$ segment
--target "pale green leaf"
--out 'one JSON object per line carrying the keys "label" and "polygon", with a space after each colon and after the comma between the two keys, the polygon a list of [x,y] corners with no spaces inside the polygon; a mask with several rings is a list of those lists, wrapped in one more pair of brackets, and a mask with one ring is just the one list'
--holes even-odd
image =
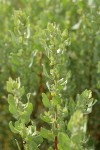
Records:
{"label": "pale green leaf", "polygon": [[70,147],[71,143],[70,139],[67,134],[63,133],[64,132],[59,132],[58,137],[59,144],[58,144],[60,148],[61,146],[62,150],[71,150]]}
{"label": "pale green leaf", "polygon": [[19,133],[19,132],[13,125],[11,120],[9,123],[9,126],[12,132],[15,133]]}
{"label": "pale green leaf", "polygon": [[42,93],[42,101],[44,106],[48,108],[50,107],[50,102],[46,94],[44,93]]}
{"label": "pale green leaf", "polygon": [[51,131],[44,128],[41,128],[41,129],[40,133],[42,137],[48,139],[50,141],[54,141],[54,135],[52,131],[51,133]]}

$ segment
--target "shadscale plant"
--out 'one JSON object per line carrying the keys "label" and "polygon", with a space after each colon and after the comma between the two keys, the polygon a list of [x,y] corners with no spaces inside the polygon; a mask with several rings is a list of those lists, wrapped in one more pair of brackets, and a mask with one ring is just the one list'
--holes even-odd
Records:
{"label": "shadscale plant", "polygon": [[[92,107],[96,101],[92,97],[92,92],[86,89],[82,94],[77,94],[75,101],[72,99],[68,100],[68,98],[63,97],[63,93],[67,91],[67,83],[70,77],[70,72],[66,70],[66,57],[64,57],[67,53],[68,47],[70,47],[70,39],[66,30],[62,32],[59,27],[59,26],[54,23],[48,23],[46,30],[45,28],[41,34],[40,40],[42,46],[45,50],[45,54],[49,60],[49,65],[50,69],[48,74],[48,72],[45,65],[43,63],[43,73],[47,78],[46,84],[48,88],[50,95],[51,95],[49,99],[46,93],[42,93],[42,103],[46,109],[43,114],[40,115],[40,119],[42,119],[47,125],[48,123],[48,128],[42,125],[40,131],[37,130],[35,122],[31,120],[31,114],[33,110],[32,104],[29,100],[31,93],[27,94],[27,101],[25,104],[23,103],[24,87],[22,87],[20,82],[20,78],[16,79],[16,81],[10,78],[7,84],[7,90],[10,94],[8,96],[9,110],[15,119],[15,122],[10,121],[9,126],[12,132],[20,135],[23,141],[24,149],[27,150],[39,150],[42,144],[45,139],[48,141],[49,145],[48,150],[88,150],[87,144],[88,138],[86,134],[87,128],[87,114],[91,113]],[[21,150],[21,149],[17,141],[18,149]]]}

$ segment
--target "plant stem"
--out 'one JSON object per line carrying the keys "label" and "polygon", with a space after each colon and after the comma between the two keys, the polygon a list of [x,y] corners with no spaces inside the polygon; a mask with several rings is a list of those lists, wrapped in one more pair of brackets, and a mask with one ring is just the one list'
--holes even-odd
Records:
{"label": "plant stem", "polygon": [[[57,123],[57,106],[55,106],[55,128],[57,129],[58,128]],[[58,145],[57,147],[58,141],[57,135],[56,137],[55,135],[54,146],[54,150],[58,150]]]}

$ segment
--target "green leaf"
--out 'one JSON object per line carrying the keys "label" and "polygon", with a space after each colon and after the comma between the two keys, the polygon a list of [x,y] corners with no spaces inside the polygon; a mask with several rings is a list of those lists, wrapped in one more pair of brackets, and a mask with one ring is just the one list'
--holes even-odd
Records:
{"label": "green leaf", "polygon": [[67,134],[63,133],[64,132],[59,132],[58,135],[58,142],[59,140],[58,144],[59,142],[58,146],[62,148],[62,150],[71,150],[70,146],[71,144],[71,142]]}
{"label": "green leaf", "polygon": [[43,141],[43,139],[41,135],[36,135],[38,136],[34,136],[34,140],[37,145],[41,144]]}
{"label": "green leaf", "polygon": [[61,100],[59,96],[57,95],[58,96],[54,96],[52,100],[53,104],[56,105],[61,103]]}
{"label": "green leaf", "polygon": [[41,128],[41,129],[40,133],[42,137],[48,139],[50,141],[54,141],[54,135],[51,131],[44,128]]}
{"label": "green leaf", "polygon": [[25,150],[39,150],[38,146],[37,145],[34,141],[30,141],[32,142],[26,142],[25,147],[24,145]]}
{"label": "green leaf", "polygon": [[8,100],[7,98],[9,104],[11,105],[15,105],[15,101],[13,95],[9,94],[8,96]]}
{"label": "green leaf", "polygon": [[25,109],[29,115],[31,114],[33,110],[33,106],[32,103],[28,102],[26,108]]}
{"label": "green leaf", "polygon": [[46,94],[44,93],[42,93],[42,101],[44,106],[48,108],[50,107],[50,102]]}
{"label": "green leaf", "polygon": [[48,74],[46,68],[44,64],[42,64],[43,68],[43,74],[50,79],[51,79],[50,75]]}
{"label": "green leaf", "polygon": [[20,88],[20,96],[23,96],[25,91],[24,88],[24,86]]}
{"label": "green leaf", "polygon": [[13,125],[11,120],[9,123],[9,126],[12,132],[15,133],[19,133],[19,132]]}
{"label": "green leaf", "polygon": [[19,122],[21,121],[16,121],[15,124],[15,128],[19,131],[21,131],[23,127],[23,125]]}
{"label": "green leaf", "polygon": [[78,110],[75,112],[74,113],[71,117],[68,123],[68,130],[73,133],[77,133],[76,132],[78,133],[81,129],[84,129],[80,127],[83,127],[84,123],[84,121],[85,121],[83,117],[83,113],[79,110]]}
{"label": "green leaf", "polygon": [[14,105],[9,105],[9,110],[12,115],[13,113],[14,118],[16,118],[17,119],[19,115],[17,109],[18,108]]}
{"label": "green leaf", "polygon": [[24,107],[24,112],[21,113],[21,121],[24,123],[28,123],[30,120],[30,116],[32,112],[33,108],[32,103],[27,103],[25,109]]}
{"label": "green leaf", "polygon": [[73,27],[72,25],[72,30],[76,30],[79,29],[79,28],[81,24],[82,20],[79,20],[78,24],[77,22]]}
{"label": "green leaf", "polygon": [[51,121],[50,117],[48,116],[43,116],[41,113],[40,117],[42,120],[48,123],[52,122]]}
{"label": "green leaf", "polygon": [[30,120],[29,121],[30,116],[28,115],[27,111],[25,111],[21,113],[21,117],[19,118],[21,118],[21,122],[24,123],[24,124],[29,122]]}
{"label": "green leaf", "polygon": [[11,78],[10,77],[8,82],[7,80],[7,91],[10,92],[12,91],[12,83],[13,85],[12,81],[13,82]]}

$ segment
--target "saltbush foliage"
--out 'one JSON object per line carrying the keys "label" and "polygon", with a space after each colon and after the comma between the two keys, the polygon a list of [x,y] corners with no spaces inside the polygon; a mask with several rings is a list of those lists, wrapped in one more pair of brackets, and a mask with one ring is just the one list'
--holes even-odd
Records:
{"label": "saltbush foliage", "polygon": [[[51,83],[47,83],[48,85],[48,89],[50,92],[52,98],[49,100],[46,94],[42,92],[42,99],[43,105],[48,109],[47,113],[45,110],[44,114],[39,117],[44,121],[49,124],[50,128],[49,130],[48,130],[43,127],[41,127],[39,136],[37,132],[38,131],[31,130],[34,129],[34,125],[32,124],[27,127],[28,122],[29,123],[30,119],[30,115],[32,112],[32,105],[29,101],[29,94],[27,95],[28,99],[28,101],[25,105],[21,102],[22,96],[24,92],[24,88],[20,87],[20,83],[19,79],[15,81],[14,82],[11,78],[7,83],[7,91],[12,93],[8,95],[9,110],[13,115],[13,117],[17,120],[14,124],[14,127],[11,121],[9,124],[12,132],[20,134],[25,144],[24,145],[25,150],[38,149],[39,143],[40,145],[42,141],[43,143],[43,138],[45,138],[55,144],[51,147],[48,149],[53,149],[58,150],[56,149],[64,150],[69,149],[67,150],[76,149],[84,149],[86,141],[86,122],[87,124],[86,116],[82,116],[91,112],[91,108],[93,104],[93,98],[91,98],[91,91],[85,90],[81,95],[77,95],[77,98],[76,105],[74,101],[69,102],[64,99],[61,93],[63,92],[61,92],[65,87],[68,79],[67,70],[65,75],[62,70],[62,75],[61,73],[60,75],[61,67],[64,68],[65,59],[64,58],[65,53],[67,50],[68,45],[69,47],[69,43],[66,36],[66,32],[65,30],[62,34],[59,28],[54,24],[48,24],[47,28],[43,33],[43,38],[41,42],[46,52],[46,54],[50,62],[50,75],[48,74],[46,69],[44,65],[43,66],[43,73],[49,78]],[[66,78],[63,77],[65,76]]]}
{"label": "saltbush foliage", "polygon": [[[78,150],[98,149],[100,134],[98,130],[99,124],[100,122],[98,118],[100,104],[99,106],[100,93],[99,91],[100,85],[99,81],[100,65],[100,51],[99,53],[100,39],[100,13],[99,0],[43,0],[17,0],[19,1],[0,0],[0,6],[1,22],[0,27],[1,31],[0,38],[0,70],[1,74],[0,79],[0,98],[1,102],[0,111],[1,111],[0,126],[0,149],[8,150],[15,149],[36,150],[40,149],[57,150],[69,150],[73,149]],[[9,128],[11,129],[12,133],[10,132]],[[5,85],[7,80],[7,86]],[[98,103],[94,103],[98,100]],[[93,105],[93,111],[91,110]],[[8,127],[8,121],[10,126]]]}

